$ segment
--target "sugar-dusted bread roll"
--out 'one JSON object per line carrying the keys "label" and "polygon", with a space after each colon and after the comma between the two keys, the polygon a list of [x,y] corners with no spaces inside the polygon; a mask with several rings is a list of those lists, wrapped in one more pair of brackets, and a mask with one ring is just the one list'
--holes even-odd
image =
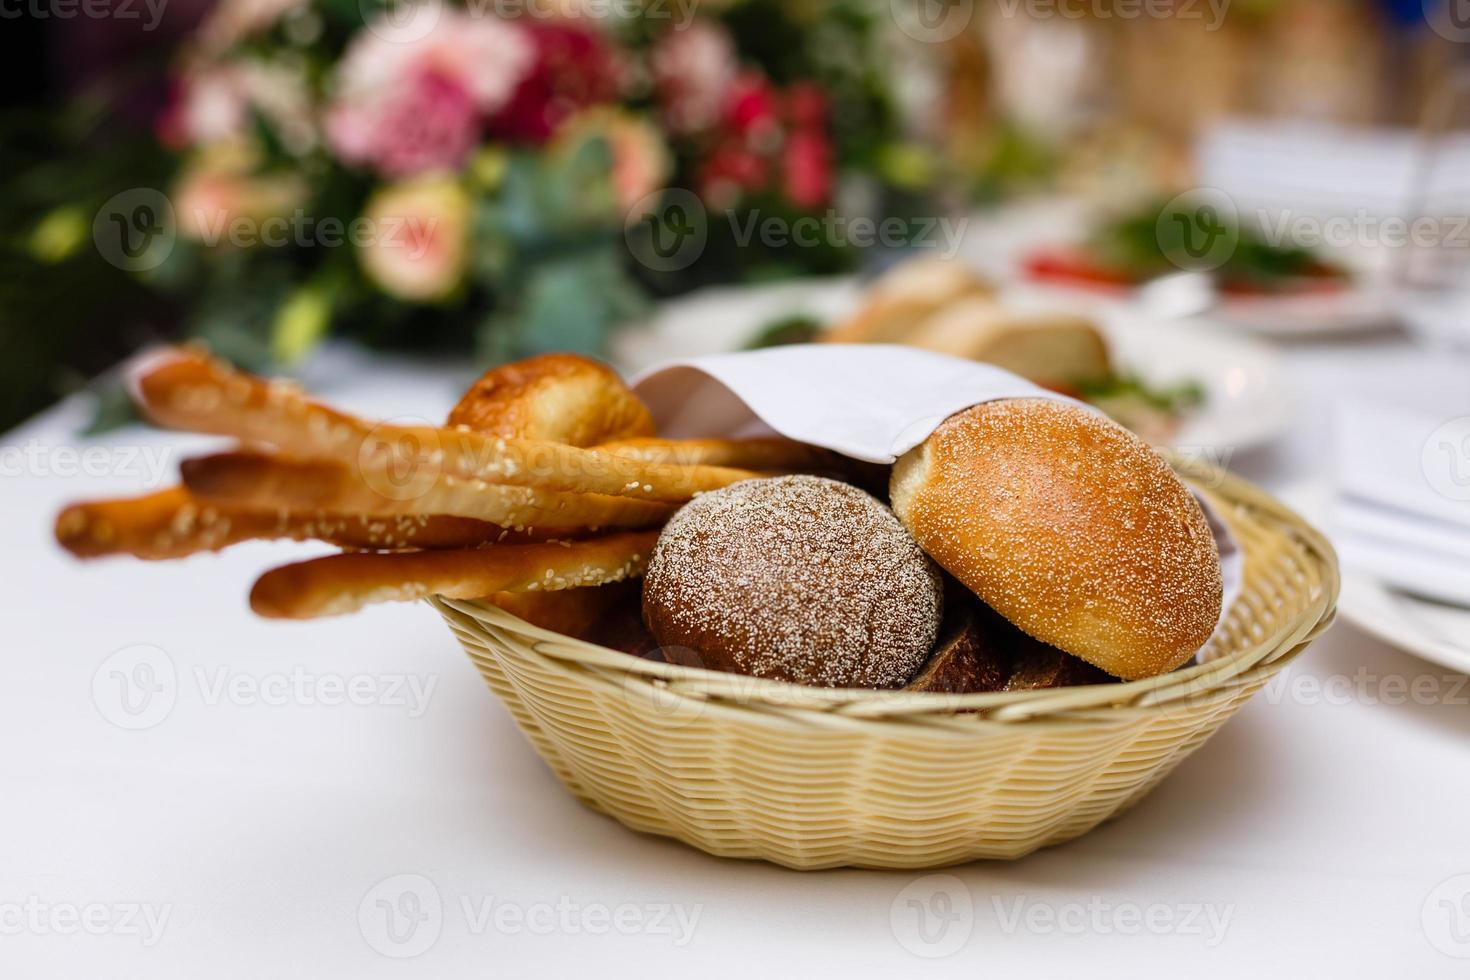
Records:
{"label": "sugar-dusted bread roll", "polygon": [[976,595],[1028,634],[1126,680],[1152,676],[1178,668],[1206,641],[1220,617],[1223,588],[1217,548],[1199,504],[1162,458],[1130,432],[1098,415],[1056,400],[1020,399],[980,404],[948,418],[924,443],[904,455],[895,466],[890,487],[893,509],[923,549]]}
{"label": "sugar-dusted bread roll", "polygon": [[941,574],[888,509],[857,487],[824,478],[796,475],[744,481],[697,497],[674,514],[656,543],[644,581],[643,618],[670,662],[822,687],[901,687],[928,659],[943,615]]}

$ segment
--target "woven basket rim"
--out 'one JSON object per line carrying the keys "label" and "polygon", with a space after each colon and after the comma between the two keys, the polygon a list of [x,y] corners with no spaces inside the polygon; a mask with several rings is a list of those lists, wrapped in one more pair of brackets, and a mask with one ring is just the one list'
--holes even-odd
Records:
{"label": "woven basket rim", "polygon": [[1272,530],[1318,570],[1322,582],[1302,611],[1247,648],[1152,678],[1103,685],[962,695],[853,688],[829,689],[651,661],[539,627],[483,601],[432,597],[428,600],[452,623],[465,617],[482,628],[512,632],[549,665],[581,674],[584,684],[596,677],[621,687],[627,696],[696,697],[707,711],[718,704],[737,711],[758,707],[767,715],[788,715],[797,724],[810,724],[818,714],[866,724],[887,720],[898,724],[919,717],[930,723],[952,721],[957,730],[972,730],[976,724],[1050,723],[1068,726],[1119,720],[1119,710],[1164,711],[1183,702],[1202,700],[1276,672],[1332,624],[1340,586],[1336,555],[1326,537],[1278,500],[1244,480],[1208,463],[1169,457],[1180,476],[1209,501],[1248,552],[1253,546],[1240,531],[1246,523]]}

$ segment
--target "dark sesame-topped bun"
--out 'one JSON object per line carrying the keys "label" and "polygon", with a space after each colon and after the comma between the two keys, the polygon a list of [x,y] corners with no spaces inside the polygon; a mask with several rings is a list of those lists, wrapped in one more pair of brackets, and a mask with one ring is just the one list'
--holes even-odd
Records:
{"label": "dark sesame-topped bun", "polygon": [[939,573],[889,509],[857,487],[818,477],[791,476],[742,482],[697,497],[675,513],[655,544],[644,583],[644,620],[670,660],[713,669],[825,687],[899,688],[924,665],[936,637],[943,605]]}
{"label": "dark sesame-topped bun", "polygon": [[950,417],[895,465],[890,488],[894,510],[924,550],[986,603],[1031,636],[1127,680],[1174,670],[1202,646],[1220,619],[1223,587],[1218,551],[1200,505],[1162,457],[1131,432],[1097,414],[1056,400],[1016,399],[980,404]]}

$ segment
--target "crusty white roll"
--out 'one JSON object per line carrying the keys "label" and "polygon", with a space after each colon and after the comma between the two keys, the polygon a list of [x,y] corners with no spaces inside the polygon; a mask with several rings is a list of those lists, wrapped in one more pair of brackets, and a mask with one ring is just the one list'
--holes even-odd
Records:
{"label": "crusty white roll", "polygon": [[1024,632],[1127,680],[1148,677],[1176,669],[1201,647],[1219,620],[1223,589],[1218,551],[1200,505],[1163,459],[1132,433],[1101,416],[1053,399],[1016,399],[980,404],[951,417],[895,464],[890,487],[893,508],[918,543],[944,568]]}
{"label": "crusty white roll", "polygon": [[923,349],[993,364],[1041,385],[1062,389],[1075,389],[1080,382],[1100,381],[1113,375],[1106,342],[1095,324],[1083,317],[1065,313],[1020,313],[1005,308],[988,297],[971,297],[955,301],[914,326],[905,342]]}
{"label": "crusty white roll", "polygon": [[990,283],[961,262],[936,258],[922,258],[898,264],[876,281],[865,297],[862,307],[850,318],[831,327],[821,338],[827,342],[854,343],[905,343],[914,325],[949,304],[965,297],[993,298],[996,290]]}

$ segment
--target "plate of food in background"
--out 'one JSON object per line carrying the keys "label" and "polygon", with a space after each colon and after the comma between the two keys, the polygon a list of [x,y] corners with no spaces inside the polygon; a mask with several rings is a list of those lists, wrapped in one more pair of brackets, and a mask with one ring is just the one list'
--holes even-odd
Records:
{"label": "plate of food in background", "polygon": [[1149,306],[1157,284],[1186,277],[1192,286],[1187,308],[1170,311],[1179,314],[1205,314],[1219,322],[1281,339],[1378,330],[1392,323],[1388,291],[1373,284],[1372,277],[1329,254],[1295,241],[1285,223],[1273,228],[1252,228],[1230,217],[1228,203],[1207,211],[1209,205],[1177,199],[1166,204],[1151,204],[1099,222],[1083,240],[1038,247],[1019,257],[1019,275],[1033,286],[1068,292],[1081,292]]}
{"label": "plate of food in background", "polygon": [[1269,346],[1218,324],[1146,320],[1108,304],[1087,314],[1024,303],[1012,303],[989,282],[961,263],[925,258],[902,263],[874,281],[809,280],[756,288],[707,290],[665,303],[651,320],[621,332],[614,342],[614,359],[625,371],[637,371],[662,361],[753,347],[806,342],[903,344],[997,365],[1045,386],[1090,402],[1155,444],[1208,453],[1220,464],[1224,455],[1264,444],[1279,435],[1290,421],[1290,394],[1276,354]]}

